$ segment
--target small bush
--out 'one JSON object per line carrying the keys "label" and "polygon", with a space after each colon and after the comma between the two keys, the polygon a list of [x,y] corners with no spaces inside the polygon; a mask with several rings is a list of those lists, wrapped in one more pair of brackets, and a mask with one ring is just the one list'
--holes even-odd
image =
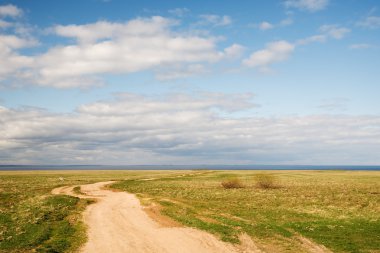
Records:
{"label": "small bush", "polygon": [[81,187],[79,186],[77,186],[73,188],[73,192],[76,194],[80,195],[84,195],[81,190]]}
{"label": "small bush", "polygon": [[223,188],[228,189],[240,188],[244,188],[244,184],[239,179],[235,178],[229,178],[231,179],[224,180],[221,184]]}
{"label": "small bush", "polygon": [[279,187],[275,176],[271,174],[256,174],[254,177],[255,182],[257,187],[263,189],[272,189],[277,188]]}

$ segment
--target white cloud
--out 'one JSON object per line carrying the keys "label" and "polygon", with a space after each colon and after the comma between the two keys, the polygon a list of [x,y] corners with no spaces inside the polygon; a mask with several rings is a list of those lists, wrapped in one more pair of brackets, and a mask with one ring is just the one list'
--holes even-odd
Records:
{"label": "white cloud", "polygon": [[345,27],[342,27],[338,25],[324,25],[319,28],[320,34],[315,35],[302,39],[298,40],[295,45],[305,45],[316,42],[325,42],[329,39],[334,39],[339,40],[344,38],[347,34],[351,32],[351,30]]}
{"label": "white cloud", "polygon": [[[185,65],[175,64],[173,65],[166,66],[157,69],[155,77],[159,80],[171,80],[185,78],[193,76],[197,76],[206,74],[211,72],[206,66],[202,64],[191,64]],[[229,47],[225,48],[224,51],[219,53],[220,59],[232,60],[240,58],[245,50],[245,47],[238,44],[234,44]]]}
{"label": "white cloud", "polygon": [[138,18],[125,23],[113,23],[106,21],[101,21],[85,25],[69,25],[65,26],[61,25],[54,27],[54,31],[57,35],[65,37],[71,37],[76,39],[80,42],[85,44],[88,43],[93,43],[100,40],[121,39],[125,37],[142,36],[146,36],[157,35],[163,33],[168,33],[168,27],[175,24],[175,21],[159,16],[154,16],[148,19]]}
{"label": "white cloud", "polygon": [[[178,21],[158,16],[154,16],[150,18],[139,18],[124,22],[117,22],[99,21],[95,23],[80,25],[58,25],[49,29],[52,34],[73,39],[72,43],[50,47],[46,52],[30,56],[21,54],[20,50],[26,47],[34,46],[39,43],[31,36],[31,27],[18,23],[12,23],[12,28],[7,35],[1,35],[0,52],[2,59],[0,63],[0,80],[4,84],[17,83],[29,83],[42,86],[49,86],[63,88],[97,86],[103,84],[102,75],[120,73],[125,74],[147,70],[155,71],[157,77],[162,76],[171,76],[171,78],[205,73],[207,64],[213,63],[226,59],[239,57],[243,50],[242,46],[235,44],[219,51],[216,43],[220,40],[208,34],[192,34],[187,31],[180,32],[172,27],[177,25]],[[229,24],[232,20],[227,16],[220,16],[205,15],[204,18],[216,26]],[[22,11],[14,6],[7,6],[2,9],[3,15],[14,16],[21,15]],[[4,28],[9,27],[10,23],[3,21],[0,25]],[[180,70],[173,69],[174,65],[181,66]],[[161,76],[158,70],[166,70]],[[174,73],[168,73],[171,68]]]}
{"label": "white cloud", "polygon": [[281,40],[282,41],[277,41],[267,44],[265,49],[260,50],[255,52],[251,54],[249,58],[243,60],[243,65],[250,67],[258,68],[260,71],[265,72],[270,70],[270,65],[274,63],[283,61],[289,58],[289,57],[294,50],[295,46],[287,41]]}
{"label": "white cloud", "polygon": [[373,45],[366,43],[360,43],[358,44],[351,44],[349,47],[349,49],[365,49],[372,48],[373,46]]}
{"label": "white cloud", "polygon": [[286,0],[284,3],[287,8],[296,8],[302,10],[306,10],[312,12],[314,12],[322,10],[326,8],[329,3],[329,0]]}
{"label": "white cloud", "polygon": [[358,22],[357,21],[357,25],[363,27],[371,29],[376,29],[380,28],[380,16],[369,16]]}
{"label": "white cloud", "polygon": [[277,23],[273,23],[266,21],[264,21],[258,24],[250,24],[249,26],[251,27],[260,29],[262,31],[272,30],[273,29],[288,26],[294,23],[292,16],[291,18],[291,14],[287,14],[289,15],[284,19]]}
{"label": "white cloud", "polygon": [[13,18],[21,16],[23,12],[21,12],[23,11],[16,6],[11,4],[7,4],[9,5],[0,5],[0,17],[11,17]]}
{"label": "white cloud", "polygon": [[33,46],[37,43],[33,39],[29,39],[21,38],[17,36],[13,35],[4,35],[0,34],[0,81],[6,79],[10,75],[17,76],[17,72],[27,67],[31,67],[33,63],[33,58],[31,57],[21,55],[15,50],[20,49],[27,47]]}
{"label": "white cloud", "polygon": [[296,44],[299,45],[305,45],[316,42],[325,42],[327,40],[327,36],[323,34],[319,34],[321,35],[315,35],[302,39],[298,40]]}
{"label": "white cloud", "polygon": [[265,30],[263,31],[268,30],[275,28],[274,27],[274,25],[268,22],[265,21],[259,24],[259,29],[261,30]]}
{"label": "white cloud", "polygon": [[345,37],[351,30],[347,28],[338,26],[339,25],[324,25],[320,27],[320,31],[324,34],[325,34],[335,39],[341,39]]}
{"label": "white cloud", "polygon": [[235,113],[254,108],[252,101],[252,94],[233,94],[207,93],[198,95],[174,94],[163,97],[149,97],[132,94],[120,94],[116,100],[97,102],[80,106],[75,113],[59,114],[33,108],[13,109],[0,107],[0,160],[4,163],[37,163],[54,164],[80,163],[119,164],[165,164],[169,163],[186,164],[219,163],[242,164],[246,163],[295,164],[376,164],[380,163],[378,152],[380,148],[380,116],[364,116],[322,115],[274,117],[270,118],[258,117],[238,117]]}
{"label": "white cloud", "polygon": [[23,48],[35,45],[35,42],[33,41],[18,37],[14,35],[4,35],[0,34],[0,48],[4,48],[3,49],[7,48],[12,49],[16,49]]}
{"label": "white cloud", "polygon": [[60,36],[76,39],[77,43],[69,45],[56,46],[51,48],[46,52],[33,58],[33,65],[16,76],[24,78],[30,82],[43,86],[51,86],[61,88],[80,87],[102,84],[100,76],[104,74],[121,73],[131,73],[146,70],[155,70],[174,65],[200,65],[204,63],[212,63],[228,58],[236,57],[243,50],[240,45],[234,44],[219,52],[216,45],[217,39],[210,36],[191,35],[185,32],[172,31],[171,27],[177,23],[175,21],[161,17],[156,16],[151,18],[138,18],[125,23],[113,23],[105,21],[100,21],[92,24],[80,25],[55,26],[51,31]]}
{"label": "white cloud", "polygon": [[232,21],[231,17],[226,15],[222,16],[209,14],[204,14],[206,15],[200,15],[201,21],[200,23],[205,25],[210,24],[216,26],[226,26],[231,24],[232,22]]}
{"label": "white cloud", "polygon": [[0,29],[2,29],[10,27],[12,24],[12,23],[2,20],[0,20]]}
{"label": "white cloud", "polygon": [[283,61],[288,59],[297,46],[310,44],[316,42],[325,42],[329,39],[334,39],[338,40],[344,38],[351,30],[347,28],[336,25],[324,25],[319,28],[320,34],[315,35],[305,38],[298,40],[294,43],[290,43],[283,40],[267,44],[266,48],[252,53],[248,59],[243,60],[243,65],[250,67],[258,68],[259,72],[271,72],[270,66],[274,63]]}
{"label": "white cloud", "polygon": [[[33,66],[34,58],[20,53],[20,50],[38,45],[39,42],[32,36],[31,29],[26,25],[20,22],[14,21],[7,21],[0,19],[0,85],[5,82],[9,85],[13,85],[18,78],[23,75],[25,70]],[[7,17],[15,18],[22,15],[22,10],[13,5],[4,5],[0,7],[0,17],[8,18]],[[1,29],[5,29],[2,32]]]}
{"label": "white cloud", "polygon": [[240,45],[235,43],[236,44],[231,45],[231,46],[224,49],[224,57],[227,58],[237,58],[241,56],[245,50],[245,47],[244,47]]}

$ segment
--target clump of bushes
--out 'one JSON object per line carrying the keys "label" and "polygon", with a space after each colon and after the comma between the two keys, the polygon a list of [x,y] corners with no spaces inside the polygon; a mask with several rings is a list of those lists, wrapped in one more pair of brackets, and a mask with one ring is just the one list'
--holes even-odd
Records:
{"label": "clump of bushes", "polygon": [[221,184],[223,188],[227,189],[231,189],[244,188],[244,183],[243,185],[242,181],[237,178],[230,178],[225,180],[221,183]]}
{"label": "clump of bushes", "polygon": [[276,177],[272,174],[260,173],[262,174],[256,174],[254,177],[255,182],[257,187],[263,189],[270,189],[279,188],[278,181]]}

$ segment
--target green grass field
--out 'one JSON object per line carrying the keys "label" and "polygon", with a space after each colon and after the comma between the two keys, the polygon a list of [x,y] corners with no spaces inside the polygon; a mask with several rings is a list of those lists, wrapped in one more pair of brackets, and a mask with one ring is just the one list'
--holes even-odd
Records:
{"label": "green grass field", "polygon": [[81,221],[81,213],[91,201],[63,195],[53,195],[50,193],[53,188],[66,185],[77,185],[91,183],[100,181],[133,179],[146,177],[147,175],[157,177],[162,176],[166,176],[180,173],[169,171],[20,171],[10,172],[0,171],[0,252],[75,252],[76,249],[85,242],[86,238],[85,226]]}
{"label": "green grass field", "polygon": [[[50,193],[53,188],[65,185],[78,185],[101,181],[115,180],[120,181],[111,187],[137,194],[144,204],[155,202],[160,204],[164,214],[185,225],[205,230],[219,236],[222,240],[237,243],[239,234],[246,233],[263,249],[269,252],[306,252],[300,241],[301,236],[308,238],[316,243],[324,245],[335,252],[380,252],[380,172],[350,171],[273,171],[269,172],[247,171],[204,171],[199,173],[178,171],[29,171],[27,172],[0,172],[0,252],[74,252],[86,240],[85,227],[80,220],[80,214],[91,201],[60,195],[55,196]],[[257,186],[254,179],[258,173],[270,173],[275,177],[277,187],[265,189]],[[230,178],[236,178],[242,182],[245,187],[236,189],[224,189],[220,183]],[[184,173],[192,173],[182,177],[176,176]],[[139,180],[144,178],[155,178],[155,180]]]}
{"label": "green grass field", "polygon": [[[315,242],[324,245],[335,252],[380,252],[380,172],[330,171],[285,171],[263,172],[273,174],[277,181],[277,187],[273,189],[262,189],[257,187],[254,178],[258,171],[218,171],[200,175],[177,178],[164,178],[152,181],[129,180],[117,183],[113,187],[135,193],[141,198],[156,202],[163,206],[163,213],[188,226],[196,227],[218,235],[222,240],[237,243],[239,234],[244,232],[251,236],[261,247],[269,252],[300,252],[304,250],[300,244],[300,236],[310,238]],[[246,187],[237,189],[224,189],[220,183],[227,178],[239,178]]]}

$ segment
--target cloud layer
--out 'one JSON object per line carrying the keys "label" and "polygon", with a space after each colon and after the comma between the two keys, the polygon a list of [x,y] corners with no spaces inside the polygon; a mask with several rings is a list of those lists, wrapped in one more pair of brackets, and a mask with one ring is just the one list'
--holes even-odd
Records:
{"label": "cloud layer", "polygon": [[119,94],[113,101],[101,101],[80,106],[75,113],[63,114],[52,113],[48,111],[34,108],[12,109],[0,106],[0,160],[4,163],[13,163],[78,164],[82,163],[117,164],[200,164],[204,163],[217,164],[277,163],[282,164],[330,164],[340,162],[347,164],[375,164],[380,162],[377,150],[380,150],[380,116],[343,116],[339,115],[303,116],[292,116],[273,118],[243,117],[238,115],[243,111],[254,110],[255,106],[252,101],[252,94],[238,94],[230,95],[219,93],[205,93],[196,95],[182,94],[174,94],[163,97],[147,97],[129,93]]}

